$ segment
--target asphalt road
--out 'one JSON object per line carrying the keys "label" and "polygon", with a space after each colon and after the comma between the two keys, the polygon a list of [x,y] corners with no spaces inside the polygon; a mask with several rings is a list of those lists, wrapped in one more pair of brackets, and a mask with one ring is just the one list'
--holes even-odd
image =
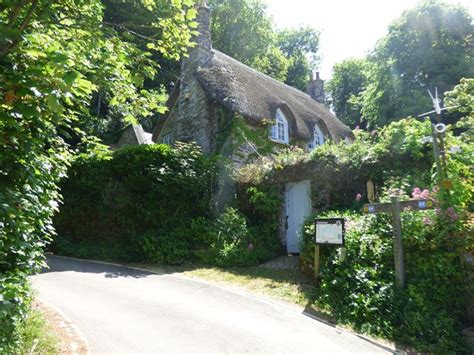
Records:
{"label": "asphalt road", "polygon": [[32,277],[33,286],[38,291],[40,298],[55,306],[73,321],[86,337],[92,353],[185,352],[220,353],[345,352],[383,353],[385,350],[358,337],[307,317],[293,309],[211,285],[170,275],[158,275],[127,268],[86,261],[81,261],[50,256],[47,260],[51,270]]}

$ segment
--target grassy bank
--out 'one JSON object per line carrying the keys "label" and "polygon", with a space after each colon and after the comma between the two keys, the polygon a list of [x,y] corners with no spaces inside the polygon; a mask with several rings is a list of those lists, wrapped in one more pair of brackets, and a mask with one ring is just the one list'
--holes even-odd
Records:
{"label": "grassy bank", "polygon": [[19,354],[59,354],[59,340],[56,335],[52,332],[50,327],[47,322],[45,315],[36,305],[34,305],[25,321],[20,328],[21,340],[21,346],[19,350]]}

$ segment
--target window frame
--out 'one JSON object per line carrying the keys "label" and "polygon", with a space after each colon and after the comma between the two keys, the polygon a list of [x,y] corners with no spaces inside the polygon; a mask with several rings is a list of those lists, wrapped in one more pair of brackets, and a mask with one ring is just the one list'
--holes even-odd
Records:
{"label": "window frame", "polygon": [[289,144],[289,131],[288,120],[280,109],[277,109],[275,116],[275,123],[270,127],[269,136],[270,140],[280,143],[285,144]]}
{"label": "window frame", "polygon": [[310,150],[310,151],[314,149],[318,146],[323,145],[325,142],[325,138],[323,133],[322,132],[322,131],[316,123],[313,129],[313,139],[308,142],[308,150]]}

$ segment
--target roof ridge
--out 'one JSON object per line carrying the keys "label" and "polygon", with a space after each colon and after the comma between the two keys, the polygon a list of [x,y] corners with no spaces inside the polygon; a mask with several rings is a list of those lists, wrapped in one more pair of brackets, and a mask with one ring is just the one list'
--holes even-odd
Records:
{"label": "roof ridge", "polygon": [[[282,85],[288,88],[296,93],[304,95],[307,98],[311,100],[317,104],[324,107],[324,108],[328,108],[325,105],[313,99],[310,95],[303,91],[293,87],[285,83],[274,78],[269,75],[262,72],[226,54],[214,48],[212,48],[213,57],[217,53],[224,56],[233,61],[234,61],[240,65],[244,66],[257,74],[265,77],[271,80],[280,85]],[[212,61],[212,57],[205,63],[206,65],[211,59]]]}

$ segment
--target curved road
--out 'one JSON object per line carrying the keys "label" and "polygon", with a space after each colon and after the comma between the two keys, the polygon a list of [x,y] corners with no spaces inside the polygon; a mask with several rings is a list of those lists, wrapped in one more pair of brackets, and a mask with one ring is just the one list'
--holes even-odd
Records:
{"label": "curved road", "polygon": [[48,260],[50,270],[32,277],[33,286],[39,293],[40,298],[54,305],[72,320],[84,334],[93,353],[142,352],[258,353],[306,352],[385,353],[383,349],[355,336],[309,318],[290,308],[257,299],[218,287],[170,275],[158,275],[128,268],[87,261],[82,261],[50,256]]}

